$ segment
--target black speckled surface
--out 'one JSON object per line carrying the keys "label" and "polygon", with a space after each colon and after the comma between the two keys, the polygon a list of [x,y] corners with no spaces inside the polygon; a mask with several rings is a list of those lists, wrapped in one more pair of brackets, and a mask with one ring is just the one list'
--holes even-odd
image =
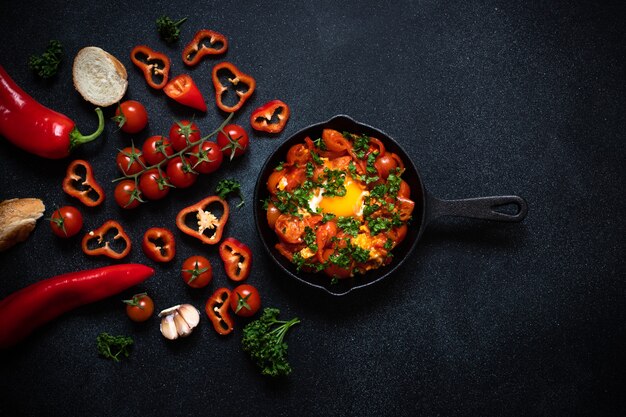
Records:
{"label": "black speckled surface", "polygon": [[[79,48],[98,45],[119,58],[129,71],[128,98],[143,101],[150,115],[149,129],[133,137],[138,144],[151,134],[165,134],[173,120],[194,114],[148,88],[129,58],[130,48],[142,42],[171,55],[174,75],[187,70],[179,58],[183,44],[201,27],[223,32],[232,43],[226,57],[207,60],[190,71],[210,105],[206,115],[195,115],[203,132],[210,132],[223,118],[212,103],[211,66],[225,58],[257,78],[258,90],[235,120],[246,126],[252,109],[275,97],[289,103],[293,113],[285,131],[275,139],[253,134],[250,153],[187,190],[176,190],[165,200],[128,213],[118,208],[112,198],[115,151],[131,142],[110,123],[101,139],[76,151],[72,157],[89,159],[108,196],[103,207],[83,210],[87,229],[116,217],[132,236],[135,247],[126,261],[150,263],[139,249],[140,237],[149,226],[163,225],[176,231],[180,251],[171,265],[155,265],[158,273],[138,289],[76,310],[43,327],[17,349],[0,352],[0,415],[130,416],[135,415],[265,415],[618,416],[626,414],[624,397],[626,364],[624,165],[626,159],[625,8],[622,2],[450,2],[428,1],[368,2],[162,2],[0,2],[0,62],[15,81],[40,102],[73,118],[84,133],[96,126],[92,108],[72,89],[71,62]],[[157,318],[138,326],[126,319],[120,299],[142,289],[152,293],[159,309],[187,301],[200,309],[214,288],[230,286],[215,251],[179,234],[172,221],[179,209],[209,194],[222,177],[240,178],[249,197],[258,171],[277,144],[301,128],[342,113],[382,129],[405,147],[432,193],[444,199],[516,193],[528,201],[530,212],[522,224],[500,224],[462,219],[442,219],[428,228],[413,255],[388,281],[338,300],[289,281],[267,258],[254,229],[251,200],[234,215],[226,233],[246,241],[255,251],[255,269],[248,281],[260,289],[264,304],[279,307],[285,317],[298,316],[303,321],[288,337],[292,376],[274,382],[261,377],[239,347],[243,320],[230,337],[217,337],[205,318],[190,338],[170,344],[159,334]],[[54,274],[110,264],[108,260],[87,258],[80,252],[78,240],[58,241],[42,219],[28,241],[0,254],[0,297]],[[3,139],[0,143],[0,198],[40,197],[48,207],[76,203],[60,190],[67,161],[45,161],[22,152]],[[42,51],[51,37],[64,43],[66,58],[56,79],[47,83],[36,80],[25,66],[29,55]],[[187,290],[177,272],[181,261],[193,253],[205,253],[214,263],[215,278],[210,288]],[[137,343],[129,361],[118,364],[97,357],[94,338],[102,331],[132,335]],[[187,15],[180,44],[170,48],[158,39],[153,22],[162,12],[178,18]]]}

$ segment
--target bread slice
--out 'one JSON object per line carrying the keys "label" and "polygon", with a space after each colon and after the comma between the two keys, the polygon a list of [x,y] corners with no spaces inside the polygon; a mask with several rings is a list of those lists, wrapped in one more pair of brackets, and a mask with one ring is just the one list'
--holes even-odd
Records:
{"label": "bread slice", "polygon": [[24,198],[22,199],[11,199],[0,202],[0,251],[4,251],[17,243],[24,241],[30,234],[35,227],[37,221],[43,214],[45,207],[43,203],[40,199],[32,198]]}
{"label": "bread slice", "polygon": [[87,101],[98,106],[106,107],[119,102],[124,95],[126,91],[128,83],[126,70],[124,66],[117,58],[100,48],[93,46],[83,48],[79,51],[74,60],[73,67],[73,82],[76,89],[82,96]]}

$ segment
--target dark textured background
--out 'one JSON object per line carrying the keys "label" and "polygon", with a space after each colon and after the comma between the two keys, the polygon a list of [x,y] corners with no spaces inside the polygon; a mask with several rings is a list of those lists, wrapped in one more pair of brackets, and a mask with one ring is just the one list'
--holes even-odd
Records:
{"label": "dark textured background", "polygon": [[[235,120],[245,126],[252,108],[278,97],[291,105],[292,118],[277,139],[253,135],[249,153],[188,190],[174,190],[166,200],[128,213],[118,208],[112,198],[115,152],[131,140],[109,123],[101,140],[76,151],[72,157],[89,159],[108,195],[103,207],[83,210],[87,229],[115,217],[126,227],[136,245],[127,261],[149,263],[137,245],[149,226],[163,225],[176,230],[180,252],[169,266],[156,265],[157,274],[139,288],[75,311],[42,328],[17,349],[0,353],[0,415],[238,415],[363,415],[572,416],[623,415],[626,363],[624,179],[626,117],[624,3],[447,1],[358,2],[220,2],[214,1],[48,2],[0,1],[0,61],[14,80],[40,102],[73,118],[84,133],[95,128],[93,108],[72,89],[71,63],[76,52],[85,45],[98,45],[118,57],[130,73],[127,97],[144,102],[150,115],[149,129],[133,137],[137,144],[150,135],[165,133],[174,119],[194,114],[148,88],[128,57],[132,47],[142,42],[171,55],[174,75],[187,70],[179,59],[181,48],[199,28],[210,28],[228,35],[231,45],[226,57],[205,61],[191,72],[210,105],[206,115],[195,115],[205,134],[223,120],[213,103],[210,67],[225,58],[257,78],[258,90]],[[411,259],[390,279],[348,298],[336,299],[289,282],[268,259],[254,230],[251,200],[231,220],[227,233],[246,241],[255,251],[255,268],[248,282],[259,287],[265,305],[280,307],[285,317],[298,316],[303,321],[288,337],[292,376],[275,382],[263,378],[239,348],[243,320],[229,338],[216,335],[205,318],[189,339],[169,343],[158,333],[158,319],[136,326],[125,317],[120,299],[144,289],[154,296],[158,309],[188,301],[201,309],[213,289],[232,285],[225,276],[215,251],[179,234],[172,223],[177,210],[211,193],[220,178],[239,177],[250,197],[258,170],[277,144],[301,128],[342,112],[381,129],[405,146],[432,194],[445,198],[518,193],[528,201],[530,210],[524,223],[511,225],[459,219],[442,219],[428,229]],[[78,239],[63,242],[53,236],[42,218],[28,241],[0,254],[0,297],[54,274],[111,264],[82,255]],[[45,201],[48,217],[54,205],[77,204],[60,190],[67,161],[43,161],[0,140],[0,198],[39,197]],[[27,70],[27,56],[42,51],[51,37],[65,45],[65,59],[57,79],[41,83]],[[204,290],[188,290],[177,273],[181,261],[195,252],[207,254],[214,263],[215,281]],[[132,335],[137,343],[130,359],[120,365],[97,357],[94,338],[102,331]],[[154,20],[163,12],[175,17],[189,16],[178,46],[168,48],[156,35]]]}

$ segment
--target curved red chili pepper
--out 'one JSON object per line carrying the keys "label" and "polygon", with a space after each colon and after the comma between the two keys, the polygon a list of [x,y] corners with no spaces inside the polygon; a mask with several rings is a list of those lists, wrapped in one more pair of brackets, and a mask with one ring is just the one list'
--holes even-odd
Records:
{"label": "curved red chili pepper", "polygon": [[79,145],[89,142],[97,138],[104,129],[104,117],[101,108],[95,108],[99,121],[98,129],[92,134],[84,136],[77,130],[73,121],[63,114],[54,111],[37,102],[14,82],[0,65],[0,134],[16,146],[26,151],[44,158],[57,159],[67,157],[72,149]]}
{"label": "curved red chili pepper", "polygon": [[[83,237],[81,245],[84,253],[91,256],[103,255],[115,259],[120,259],[126,256],[131,251],[131,242],[129,237],[125,232],[122,226],[116,220],[108,220],[100,227],[88,233]],[[111,233],[115,233],[111,240],[123,239],[125,245],[121,251],[117,251],[111,247],[111,243],[107,238]],[[95,248],[93,244],[94,239],[96,242]]]}
{"label": "curved red chili pepper", "polygon": [[138,45],[131,50],[130,59],[142,71],[149,86],[155,89],[161,89],[167,84],[171,65],[170,59],[164,54],[153,50],[147,46],[143,45]]}
{"label": "curved red chili pepper", "polygon": [[252,252],[247,245],[232,237],[228,237],[219,245],[219,255],[223,262],[226,274],[232,281],[243,281],[248,277],[251,271],[252,263]]}
{"label": "curved red chili pepper", "polygon": [[[195,204],[182,209],[178,214],[176,218],[176,226],[184,233],[194,237],[207,244],[217,244],[220,240],[229,215],[229,205],[225,200],[217,196],[210,196]],[[211,203],[218,203],[222,205],[222,214],[219,218],[206,209]],[[192,228],[187,225],[187,216],[196,212],[197,224],[197,228]],[[213,232],[210,234],[205,234],[210,231]]]}
{"label": "curved red chili pepper", "polygon": [[182,52],[182,60],[186,65],[191,66],[198,64],[203,57],[209,55],[218,55],[226,52],[228,48],[228,40],[225,36],[215,31],[204,29],[197,31],[194,37],[185,47]]}
{"label": "curved red chili pepper", "polygon": [[68,167],[62,185],[63,190],[69,195],[76,198],[87,206],[92,207],[98,206],[104,201],[105,195],[103,188],[97,182],[94,177],[92,167],[87,161],[81,160],[74,160]]}
{"label": "curved red chili pepper", "polygon": [[[230,62],[223,62],[213,66],[212,79],[215,88],[216,96],[216,104],[223,111],[231,113],[239,110],[254,91],[256,86],[256,82],[254,78],[242,72]],[[237,102],[231,106],[224,103],[224,94],[230,92],[235,94],[238,98]],[[222,85],[221,77],[225,77],[227,81],[227,85]],[[244,84],[245,88],[240,88],[240,84]]]}
{"label": "curved red chili pepper", "polygon": [[147,230],[144,235],[142,243],[142,248],[147,257],[156,262],[169,262],[174,258],[176,251],[175,239],[173,233],[166,228],[154,227]]}
{"label": "curved red chili pepper", "polygon": [[205,306],[205,311],[213,326],[216,332],[221,335],[226,335],[232,332],[234,328],[232,318],[229,313],[231,292],[226,288],[220,288],[214,292],[208,300]]}
{"label": "curved red chili pepper", "polygon": [[183,105],[205,112],[206,112],[207,108],[204,98],[192,78],[186,74],[181,74],[169,81],[163,90],[167,96]]}
{"label": "curved red chili pepper", "polygon": [[283,130],[290,116],[290,107],[282,101],[276,99],[267,103],[253,111],[250,117],[250,122],[253,129],[270,133],[278,133]]}
{"label": "curved red chili pepper", "polygon": [[4,318],[0,323],[0,348],[7,348],[20,342],[40,326],[77,307],[103,299],[121,292],[144,281],[155,272],[152,268],[139,264],[120,264],[89,270],[69,273],[50,278],[37,282],[10,295],[0,302],[0,316]]}

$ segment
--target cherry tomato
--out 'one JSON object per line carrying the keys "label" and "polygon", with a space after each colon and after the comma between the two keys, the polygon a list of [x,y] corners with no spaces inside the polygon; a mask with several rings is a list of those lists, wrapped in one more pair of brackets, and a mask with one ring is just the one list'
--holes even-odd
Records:
{"label": "cherry tomato", "polygon": [[50,218],[50,224],[52,232],[56,235],[62,238],[68,238],[77,234],[83,228],[83,216],[79,210],[72,206],[64,206],[56,210],[55,210]]}
{"label": "cherry tomato", "polygon": [[389,172],[397,167],[397,161],[388,153],[379,156],[376,160],[374,165],[377,171],[380,178],[385,179],[389,176]]}
{"label": "cherry tomato", "polygon": [[192,143],[199,141],[201,137],[199,127],[194,123],[187,120],[183,120],[175,123],[171,127],[169,133],[169,138],[174,150],[179,151],[183,149]]}
{"label": "cherry tomato", "polygon": [[272,203],[268,203],[268,205],[266,215],[267,220],[268,224],[272,229],[275,227],[276,221],[281,214],[282,214],[278,208]]}
{"label": "cherry tomato", "polygon": [[184,261],[181,268],[183,280],[184,280],[186,284],[193,288],[201,288],[206,286],[211,282],[213,277],[211,263],[207,258],[200,256],[191,256]]}
{"label": "cherry tomato", "polygon": [[154,303],[152,299],[145,293],[135,294],[130,300],[122,300],[126,305],[126,312],[128,316],[132,321],[139,322],[143,322],[148,320],[152,315],[154,311]]}
{"label": "cherry tomato", "polygon": [[164,198],[170,192],[170,185],[167,178],[158,169],[154,168],[142,173],[139,179],[139,187],[141,194],[150,200],[156,200]]}
{"label": "cherry tomato", "polygon": [[251,285],[247,284],[242,284],[232,290],[230,300],[230,306],[233,312],[239,316],[246,317],[252,316],[261,308],[261,301],[259,293],[257,289]]}
{"label": "cherry tomato", "polygon": [[174,150],[168,138],[157,135],[147,138],[142,147],[142,151],[143,157],[148,165],[156,165],[174,153]]}
{"label": "cherry tomato", "polygon": [[306,145],[302,144],[296,144],[291,147],[288,151],[286,158],[286,162],[289,164],[295,164],[304,165],[308,161],[310,156],[310,152]]}
{"label": "cherry tomato", "polygon": [[148,120],[146,109],[140,102],[133,100],[129,100],[121,103],[117,108],[113,119],[121,130],[127,133],[138,133],[146,127]]}
{"label": "cherry tomato", "polygon": [[214,142],[204,141],[202,144],[196,145],[191,149],[189,160],[194,170],[195,171],[204,174],[208,174],[218,170],[223,161],[223,154],[218,144]]}
{"label": "cherry tomato", "polygon": [[135,181],[128,179],[119,182],[115,188],[114,192],[114,196],[115,200],[120,207],[127,209],[131,209],[136,207],[142,202],[141,198],[141,194],[136,186]]}
{"label": "cherry tomato", "polygon": [[133,146],[122,149],[117,155],[116,158],[116,163],[121,172],[127,175],[131,175],[135,174],[139,172],[143,169],[145,165],[145,161],[141,151]]}
{"label": "cherry tomato", "polygon": [[175,157],[168,162],[166,169],[167,176],[174,187],[181,188],[187,188],[194,184],[198,176],[193,170],[188,160],[184,160],[180,157]]}
{"label": "cherry tomato", "polygon": [[243,154],[246,150],[249,144],[249,136],[243,127],[233,124],[229,124],[223,128],[223,130],[218,133],[216,141],[223,153],[230,158],[230,160]]}

